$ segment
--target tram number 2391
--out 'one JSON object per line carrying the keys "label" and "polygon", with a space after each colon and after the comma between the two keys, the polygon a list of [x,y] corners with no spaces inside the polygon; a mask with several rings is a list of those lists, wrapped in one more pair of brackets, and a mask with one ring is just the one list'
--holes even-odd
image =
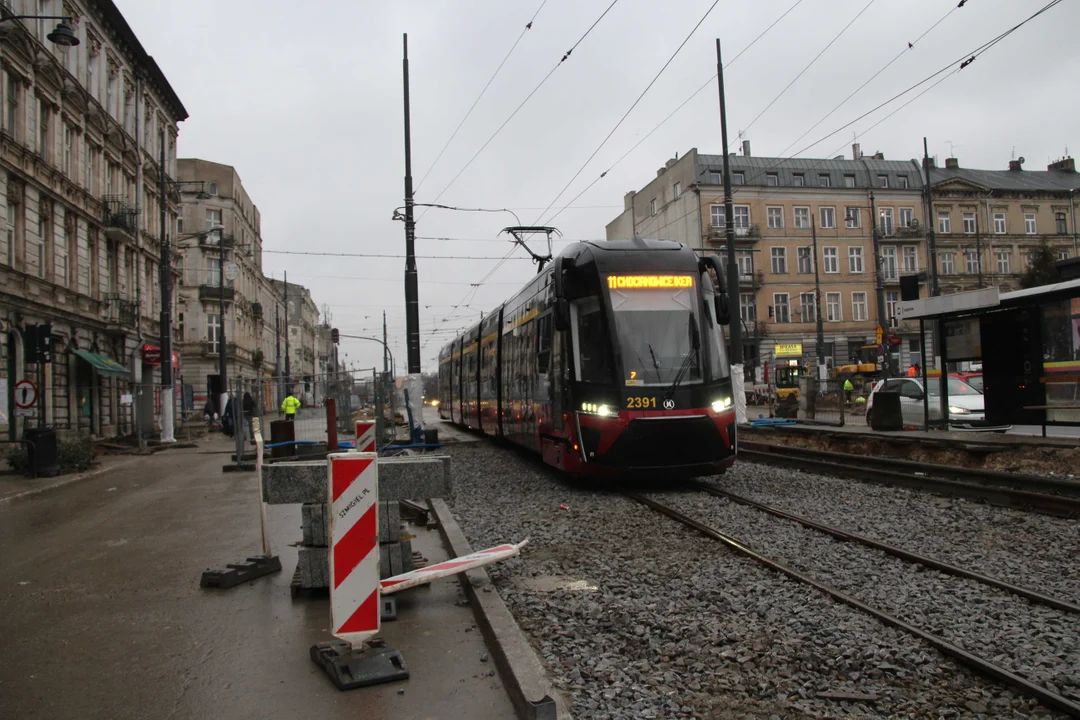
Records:
{"label": "tram number 2391", "polygon": [[645,396],[632,396],[627,398],[627,409],[656,409],[658,405],[656,396],[651,397]]}

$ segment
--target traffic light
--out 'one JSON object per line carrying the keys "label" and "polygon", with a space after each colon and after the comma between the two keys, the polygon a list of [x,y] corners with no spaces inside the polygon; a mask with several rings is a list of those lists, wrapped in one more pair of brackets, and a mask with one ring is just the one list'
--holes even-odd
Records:
{"label": "traffic light", "polygon": [[331,330],[331,340],[334,345],[339,344],[339,331],[336,327]]}

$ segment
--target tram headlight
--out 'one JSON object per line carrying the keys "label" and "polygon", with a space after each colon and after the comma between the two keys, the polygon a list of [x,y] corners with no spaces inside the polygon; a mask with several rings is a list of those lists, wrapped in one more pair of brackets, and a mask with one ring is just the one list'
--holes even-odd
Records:
{"label": "tram headlight", "polygon": [[712,402],[711,407],[714,412],[719,413],[732,406],[732,398],[728,397],[725,397]]}
{"label": "tram headlight", "polygon": [[583,402],[581,406],[582,413],[583,412],[603,417],[608,417],[615,414],[610,407],[607,405],[593,403]]}

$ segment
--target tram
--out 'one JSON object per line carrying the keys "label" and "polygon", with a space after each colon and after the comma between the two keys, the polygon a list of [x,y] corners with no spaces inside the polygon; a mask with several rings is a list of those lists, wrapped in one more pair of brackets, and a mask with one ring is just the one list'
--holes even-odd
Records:
{"label": "tram", "polygon": [[545,463],[577,476],[616,476],[636,472],[673,471],[690,475],[717,474],[731,466],[735,456],[735,415],[730,374],[722,327],[730,322],[723,272],[716,255],[702,257],[677,242],[636,238],[624,241],[572,243],[519,292],[441,349],[439,360],[439,414],[446,420],[539,452]]}

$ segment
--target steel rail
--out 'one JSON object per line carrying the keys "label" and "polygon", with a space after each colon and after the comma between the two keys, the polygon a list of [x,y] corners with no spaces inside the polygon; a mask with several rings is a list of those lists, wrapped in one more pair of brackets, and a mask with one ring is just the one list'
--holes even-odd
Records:
{"label": "steel rail", "polygon": [[1070,613],[1080,614],[1079,605],[1026,588],[927,556],[904,549],[782,510],[748,498],[695,481],[691,486],[714,496],[728,499],[783,519],[787,519],[845,541],[852,541],[876,549],[903,560],[923,565],[948,574],[973,580],[983,584],[1004,590],[1037,603]]}
{"label": "steel rail", "polygon": [[793,448],[779,448],[775,451],[752,450],[745,447],[745,443],[740,442],[738,455],[741,459],[789,467],[801,470],[848,477],[880,484],[894,485],[982,501],[998,506],[1039,511],[1045,514],[1063,517],[1080,517],[1080,498],[1052,495],[1005,487],[977,484],[885,469],[878,467],[870,467],[869,463],[880,462],[880,458],[869,458],[858,464],[838,462],[815,458],[780,454],[780,450],[786,453]]}
{"label": "steel rail", "polygon": [[640,494],[623,490],[624,495],[705,535],[755,560],[769,569],[812,587],[840,602],[870,615],[885,625],[901,630],[922,640],[946,655],[990,678],[1010,685],[1033,697],[1046,706],[1080,718],[1080,705],[1057,693],[1051,691],[985,659],[971,653],[934,634],[922,630],[891,614],[878,609],[848,594],[757,552],[736,538]]}

